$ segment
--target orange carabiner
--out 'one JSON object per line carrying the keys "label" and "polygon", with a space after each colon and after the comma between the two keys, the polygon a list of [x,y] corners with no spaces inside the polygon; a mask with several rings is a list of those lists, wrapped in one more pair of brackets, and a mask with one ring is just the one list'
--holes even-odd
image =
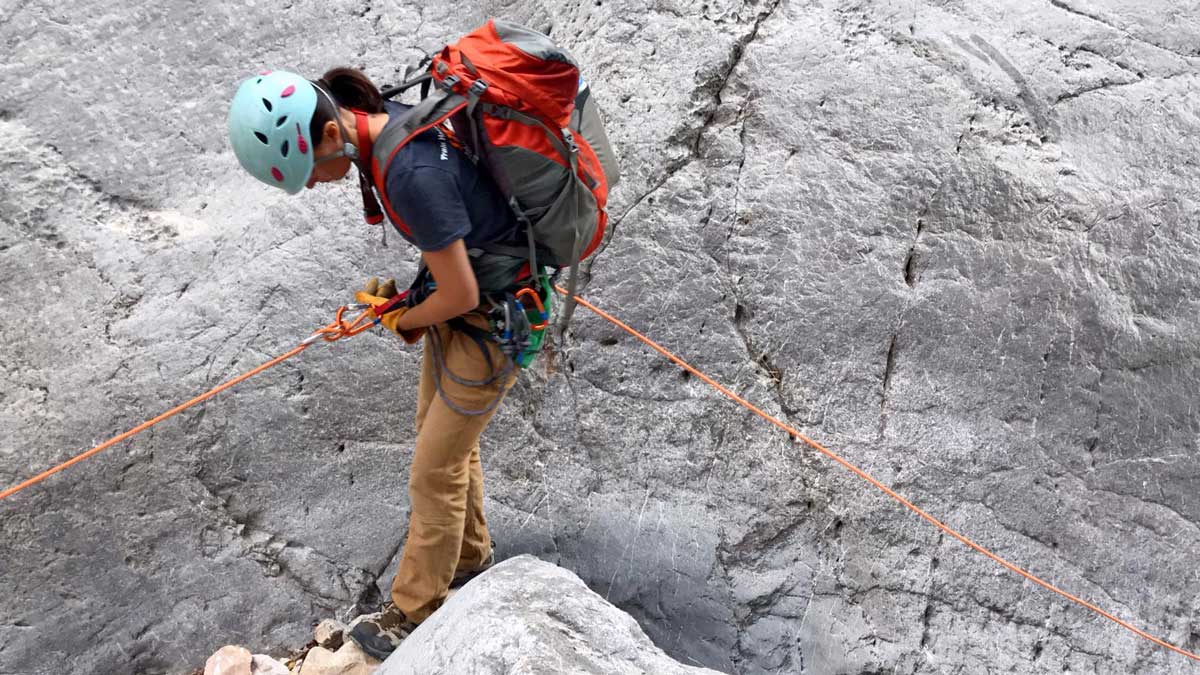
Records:
{"label": "orange carabiner", "polygon": [[540,324],[530,326],[531,330],[535,331],[544,330],[548,324],[548,316],[543,303],[540,297],[534,289],[526,287],[520,290],[515,294],[515,298],[519,301],[522,296],[527,294],[532,296],[534,304],[539,315],[543,319]]}
{"label": "orange carabiner", "polygon": [[327,342],[333,342],[345,337],[353,336],[368,330],[380,322],[375,316],[372,307],[368,306],[361,314],[352,321],[348,322],[344,319],[344,315],[347,310],[359,308],[357,306],[341,306],[336,312],[334,320],[329,324],[315,331],[313,335],[301,343],[310,344],[319,338]]}
{"label": "orange carabiner", "polygon": [[348,324],[344,321],[343,316],[348,307],[344,305],[337,310],[334,323],[330,327],[337,325],[337,333],[334,337],[326,336],[325,341],[331,342],[341,338],[353,336],[368,330],[378,323],[372,308],[368,307],[355,319]]}

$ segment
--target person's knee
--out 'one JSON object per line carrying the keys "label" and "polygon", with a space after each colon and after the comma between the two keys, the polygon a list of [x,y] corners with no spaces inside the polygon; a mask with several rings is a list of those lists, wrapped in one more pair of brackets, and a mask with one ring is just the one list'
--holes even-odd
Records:
{"label": "person's knee", "polygon": [[457,502],[465,505],[465,498],[469,485],[469,474],[467,466],[414,467],[409,480],[409,493],[415,510],[419,501],[421,505],[439,505],[452,508]]}

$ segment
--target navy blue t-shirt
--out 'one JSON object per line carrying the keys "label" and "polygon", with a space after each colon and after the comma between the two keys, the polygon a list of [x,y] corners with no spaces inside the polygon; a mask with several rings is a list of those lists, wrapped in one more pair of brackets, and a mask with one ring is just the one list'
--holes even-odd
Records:
{"label": "navy blue t-shirt", "polygon": [[[489,243],[514,241],[518,231],[516,218],[490,176],[476,167],[462,152],[453,146],[440,128],[435,127],[416,136],[394,156],[386,170],[385,180],[388,198],[394,211],[410,229],[412,237],[404,237],[423,251],[438,251],[463,238],[468,249]],[[389,125],[411,106],[385,101],[385,109],[390,115]]]}

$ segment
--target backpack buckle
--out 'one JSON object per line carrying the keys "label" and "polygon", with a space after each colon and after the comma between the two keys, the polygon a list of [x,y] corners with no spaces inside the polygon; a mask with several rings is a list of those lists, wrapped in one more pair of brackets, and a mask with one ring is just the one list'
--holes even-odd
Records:
{"label": "backpack buckle", "polygon": [[453,91],[454,87],[460,82],[460,78],[456,75],[451,75],[443,79],[439,84],[439,86],[449,91]]}
{"label": "backpack buckle", "polygon": [[569,128],[562,128],[561,131],[563,139],[572,154],[577,154],[579,151],[579,147],[575,141],[573,133],[571,132]]}
{"label": "backpack buckle", "polygon": [[470,95],[477,98],[482,96],[483,94],[489,87],[487,83],[481,79],[476,79],[471,85],[468,90]]}

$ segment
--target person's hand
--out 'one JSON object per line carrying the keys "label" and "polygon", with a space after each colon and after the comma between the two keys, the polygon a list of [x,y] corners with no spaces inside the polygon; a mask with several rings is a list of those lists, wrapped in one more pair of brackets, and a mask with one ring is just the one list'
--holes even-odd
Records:
{"label": "person's hand", "polygon": [[[373,277],[366,282],[365,289],[354,294],[357,302],[377,307],[384,305],[397,295],[396,285],[394,279],[389,279],[381,283],[377,277]],[[409,307],[401,303],[380,316],[380,323],[404,339],[407,344],[414,344],[419,341],[425,332],[423,328],[417,329],[402,330],[398,328],[398,322]]]}

